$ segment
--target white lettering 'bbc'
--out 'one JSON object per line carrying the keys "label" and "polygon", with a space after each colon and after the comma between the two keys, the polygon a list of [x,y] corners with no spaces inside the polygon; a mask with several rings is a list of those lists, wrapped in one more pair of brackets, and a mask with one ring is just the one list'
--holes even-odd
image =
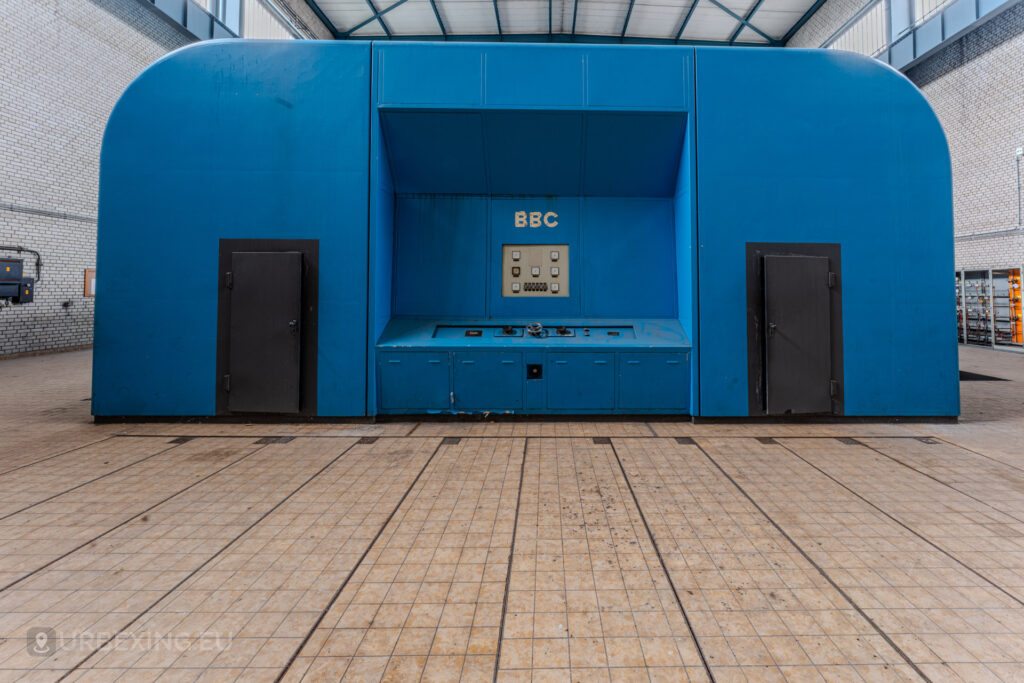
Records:
{"label": "white lettering 'bbc'", "polygon": [[530,212],[524,211],[516,211],[514,214],[514,223],[515,227],[528,227],[533,228],[546,227],[553,228],[558,226],[558,213],[549,211],[545,213],[534,211]]}

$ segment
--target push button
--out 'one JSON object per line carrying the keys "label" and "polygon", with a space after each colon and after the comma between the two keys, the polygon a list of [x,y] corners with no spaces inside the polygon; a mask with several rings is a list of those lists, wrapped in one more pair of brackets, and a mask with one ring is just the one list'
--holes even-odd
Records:
{"label": "push button", "polygon": [[521,252],[519,251],[512,251],[512,259],[516,261],[520,260],[521,256]]}
{"label": "push button", "polygon": [[519,266],[512,267],[512,276],[517,277],[520,275],[521,269]]}
{"label": "push button", "polygon": [[559,252],[557,251],[551,251],[550,254],[550,260],[553,261],[557,261],[559,258]]}
{"label": "push button", "polygon": [[553,293],[557,293],[559,290],[559,284],[557,283],[553,283],[550,285],[550,289]]}
{"label": "push button", "polygon": [[540,268],[538,267],[533,267],[532,266],[531,271],[532,276],[537,277],[540,275]]}
{"label": "push button", "polygon": [[552,267],[550,272],[552,277],[557,277],[559,274],[559,268],[557,267]]}
{"label": "push button", "polygon": [[516,282],[511,284],[511,288],[513,292],[519,292],[520,290],[520,283]]}

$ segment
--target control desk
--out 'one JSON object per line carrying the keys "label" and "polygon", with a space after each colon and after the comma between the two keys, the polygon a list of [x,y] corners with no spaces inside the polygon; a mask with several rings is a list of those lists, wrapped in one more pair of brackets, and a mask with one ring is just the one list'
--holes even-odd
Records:
{"label": "control desk", "polygon": [[460,321],[392,319],[376,347],[379,397],[382,413],[415,414],[427,412],[532,413],[685,412],[689,408],[690,344],[678,320],[554,320]]}

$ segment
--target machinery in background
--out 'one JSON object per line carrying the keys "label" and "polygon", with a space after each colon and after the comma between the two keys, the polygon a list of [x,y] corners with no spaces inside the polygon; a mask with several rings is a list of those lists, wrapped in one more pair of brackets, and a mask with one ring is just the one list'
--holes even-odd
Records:
{"label": "machinery in background", "polygon": [[974,345],[1024,347],[1024,313],[1022,309],[1021,268],[1008,269],[965,271],[956,274],[958,338],[960,342]]}
{"label": "machinery in background", "polygon": [[0,305],[16,305],[32,303],[34,296],[34,291],[37,281],[41,281],[41,275],[42,261],[39,252],[19,246],[0,246],[0,251],[11,251],[19,253],[27,252],[35,255],[36,265],[36,278],[24,276],[24,260],[20,258],[0,258]]}

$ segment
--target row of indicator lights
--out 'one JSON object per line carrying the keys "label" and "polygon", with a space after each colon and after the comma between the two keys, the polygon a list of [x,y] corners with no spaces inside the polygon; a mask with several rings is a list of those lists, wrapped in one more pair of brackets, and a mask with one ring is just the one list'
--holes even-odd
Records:
{"label": "row of indicator lights", "polygon": [[[556,265],[550,268],[550,273],[552,277],[558,277],[560,270]],[[517,266],[513,266],[511,271],[513,277],[518,277],[521,273],[521,269]],[[537,278],[540,274],[540,267],[531,267],[531,275]]]}
{"label": "row of indicator lights", "polygon": [[[550,261],[558,261],[559,257],[559,251],[550,251]],[[521,251],[512,251],[512,260],[517,261],[521,259]]]}

